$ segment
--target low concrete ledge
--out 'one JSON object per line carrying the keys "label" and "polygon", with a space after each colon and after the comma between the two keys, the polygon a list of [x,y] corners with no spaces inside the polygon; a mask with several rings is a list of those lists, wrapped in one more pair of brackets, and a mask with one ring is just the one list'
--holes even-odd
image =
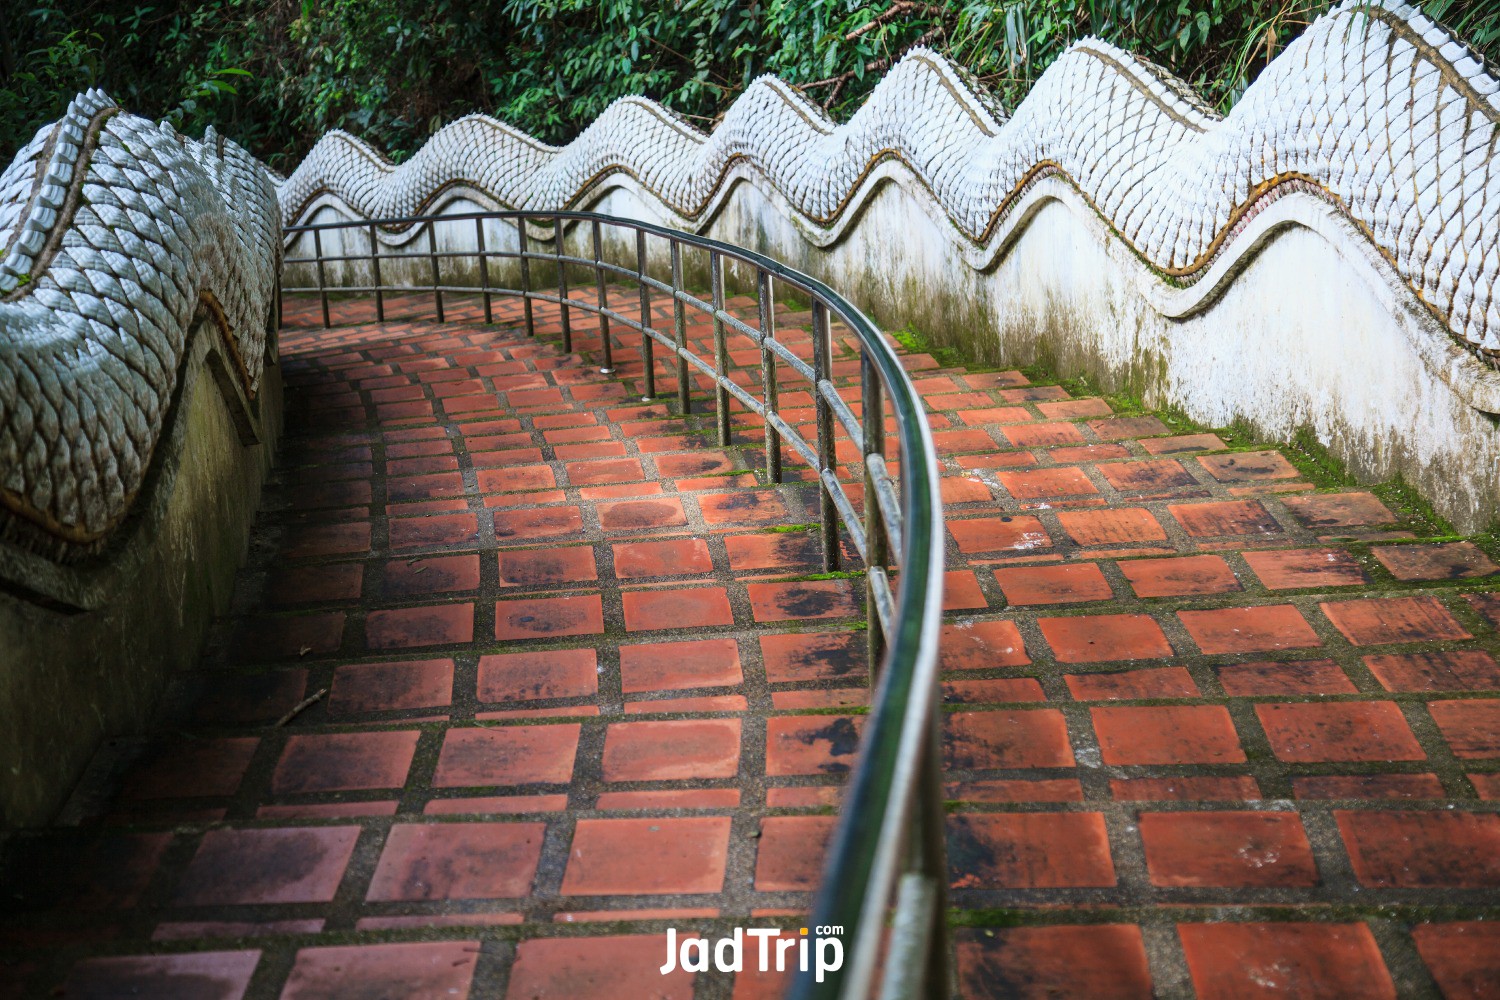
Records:
{"label": "low concrete ledge", "polygon": [[236,572],[245,559],[249,533],[281,431],[282,383],[280,366],[267,362],[255,401],[224,388],[235,384],[210,324],[201,321],[193,330],[182,382],[143,494],[107,549],[79,563],[60,565],[13,545],[0,544],[0,650],[5,649],[0,695],[0,828],[43,824],[56,814],[102,737],[142,730],[170,675],[195,663],[214,617],[227,609]]}
{"label": "low concrete ledge", "polygon": [[195,659],[214,614],[225,610],[281,427],[281,380],[271,319],[280,254],[280,212],[263,167],[242,149],[211,132],[201,142],[119,109],[102,91],[77,96],[64,118],[40,130],[0,175],[0,645],[0,828],[46,822],[60,805],[101,737],[142,726],[168,675]]}

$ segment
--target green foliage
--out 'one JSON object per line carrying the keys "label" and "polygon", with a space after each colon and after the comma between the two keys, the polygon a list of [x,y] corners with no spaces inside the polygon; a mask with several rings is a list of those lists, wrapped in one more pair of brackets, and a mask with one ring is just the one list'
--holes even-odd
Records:
{"label": "green foliage", "polygon": [[[485,111],[549,142],[569,141],[618,96],[647,94],[708,128],[755,76],[771,72],[791,81],[838,119],[856,110],[885,69],[915,44],[942,50],[1013,107],[1069,43],[1094,34],[1164,65],[1221,110],[1229,108],[1269,60],[1330,4],[1325,0],[681,0],[653,3],[635,0],[19,0],[24,6],[0,18],[0,157],[8,157],[41,125],[56,118],[76,90],[101,85],[126,106],[195,133],[212,121],[276,166],[289,169],[324,131],[338,126],[364,136],[399,159],[413,152],[442,124],[470,111]],[[1428,0],[1423,7],[1492,57],[1500,53],[1500,5],[1493,0]]]}

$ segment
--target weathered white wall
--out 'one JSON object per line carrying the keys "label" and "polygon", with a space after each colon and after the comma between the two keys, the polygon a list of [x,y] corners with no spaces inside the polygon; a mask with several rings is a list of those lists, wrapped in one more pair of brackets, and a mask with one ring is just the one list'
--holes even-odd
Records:
{"label": "weathered white wall", "polygon": [[[937,55],[919,51],[899,63],[850,123],[836,127],[782,83],[763,81],[741,98],[711,137],[693,132],[647,101],[622,100],[567,148],[547,148],[491,120],[472,116],[445,129],[409,163],[393,168],[351,137],[332,133],[278,190],[286,212],[308,222],[393,212],[576,208],[650,221],[750,247],[824,279],[889,328],[907,325],[994,362],[1048,361],[1065,374],[1085,371],[1216,426],[1241,417],[1276,439],[1306,427],[1363,478],[1407,477],[1462,528],[1481,528],[1500,514],[1497,476],[1500,313],[1493,287],[1500,267],[1500,170],[1492,169],[1500,136],[1500,85],[1463,46],[1406,4],[1346,2],[1303,34],[1221,120],[1166,75],[1094,39],[1080,43],[1055,65],[1008,120]],[[426,233],[380,233],[386,251],[425,250]],[[469,223],[444,246],[473,246]],[[486,244],[514,247],[497,223]],[[493,281],[515,280],[497,265]],[[409,277],[427,281],[424,262]]]}

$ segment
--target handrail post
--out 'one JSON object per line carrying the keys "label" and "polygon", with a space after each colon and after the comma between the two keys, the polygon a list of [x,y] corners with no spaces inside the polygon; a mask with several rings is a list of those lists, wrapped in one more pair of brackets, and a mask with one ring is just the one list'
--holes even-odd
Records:
{"label": "handrail post", "polygon": [[612,351],[610,323],[606,311],[608,307],[608,297],[602,262],[601,239],[601,225],[598,219],[594,219],[591,226],[592,234],[592,248],[595,271],[599,326],[603,358],[600,374],[612,374],[614,370]]}
{"label": "handrail post", "polygon": [[572,353],[572,339],[568,301],[568,289],[566,271],[564,260],[564,224],[561,216],[555,216],[555,233],[558,275],[560,326],[562,341],[562,350],[566,353]]}
{"label": "handrail post", "polygon": [[313,229],[317,280],[321,301],[323,324],[325,329],[331,328],[329,301],[325,278],[321,238],[321,230]]}
{"label": "handrail post", "polygon": [[534,313],[533,306],[530,267],[527,243],[526,220],[523,216],[516,220],[525,331],[528,337],[535,337]]}
{"label": "handrail post", "polygon": [[[870,570],[876,567],[884,568],[889,563],[890,549],[883,511],[878,499],[875,479],[866,460],[862,463],[864,471],[864,512],[866,583],[866,608],[875,608],[875,579]],[[860,352],[862,393],[863,456],[883,455],[885,442],[883,386],[874,364],[867,351]],[[867,641],[870,690],[874,691],[887,642],[883,624],[878,614],[869,614],[867,629]]]}
{"label": "handrail post", "polygon": [[687,341],[685,307],[680,297],[683,281],[683,274],[680,242],[673,237],[670,244],[671,254],[671,282],[673,294],[674,322],[674,333],[677,350],[677,371],[679,406],[682,416],[691,413],[691,398],[688,377],[688,363],[684,354]]}
{"label": "handrail post", "polygon": [[[768,415],[778,414],[778,400],[779,392],[776,356],[769,346],[769,342],[775,338],[775,323],[772,275],[762,268],[757,267],[757,282],[758,325],[762,335],[761,355],[764,406]],[[781,435],[767,419],[764,428],[766,477],[770,483],[779,484],[783,481],[781,446]]]}
{"label": "handrail post", "polygon": [[821,476],[830,470],[837,475],[834,416],[831,406],[822,392],[822,382],[830,380],[832,364],[828,306],[820,299],[814,298],[812,313],[812,331],[815,383],[813,387],[818,442],[820,515],[823,567],[826,572],[836,571],[840,564],[838,511],[829,489]]}
{"label": "handrail post", "polygon": [[725,326],[722,316],[724,308],[724,286],[723,259],[717,251],[711,251],[710,256],[710,276],[711,296],[714,313],[712,321],[716,379],[715,388],[718,444],[722,447],[728,447],[731,438],[730,415],[730,394],[722,381],[728,377],[728,356]]}
{"label": "handrail post", "polygon": [[440,270],[435,233],[436,221],[430,220],[427,227],[429,250],[429,257],[435,303],[436,321],[441,324],[445,321],[442,294],[440,286]]}
{"label": "handrail post", "polygon": [[643,368],[643,401],[649,401],[655,397],[654,341],[647,331],[652,329],[650,311],[650,287],[647,281],[646,233],[644,229],[637,229],[636,236],[637,267],[639,279],[639,315],[641,331],[641,357]]}
{"label": "handrail post", "polygon": [[484,322],[488,325],[493,323],[492,300],[489,288],[486,243],[482,218],[475,218],[476,238],[484,312]]}
{"label": "handrail post", "polygon": [[371,223],[369,229],[371,248],[372,274],[375,293],[376,317],[378,322],[385,322],[383,283],[380,266],[379,244],[376,224]]}
{"label": "handrail post", "polygon": [[942,713],[940,700],[935,698],[930,712],[926,746],[914,792],[916,796],[914,821],[918,828],[914,832],[919,843],[919,855],[913,858],[922,874],[931,881],[935,898],[932,907],[932,926],[929,937],[924,995],[933,998],[949,997],[948,970],[948,942],[946,918],[949,877],[946,858],[946,833],[942,762]]}

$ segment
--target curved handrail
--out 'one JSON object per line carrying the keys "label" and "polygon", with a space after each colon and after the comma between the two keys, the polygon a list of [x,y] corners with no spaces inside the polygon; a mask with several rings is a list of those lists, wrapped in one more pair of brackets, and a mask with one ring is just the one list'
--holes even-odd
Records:
{"label": "curved handrail", "polygon": [[[728,445],[730,396],[758,414],[765,423],[767,476],[780,482],[780,442],[784,440],[818,471],[824,564],[831,570],[839,564],[839,520],[865,562],[872,680],[878,682],[862,743],[813,907],[812,925],[843,927],[848,955],[837,971],[799,973],[789,994],[797,1000],[868,995],[880,950],[886,950],[881,996],[946,995],[945,884],[937,684],[937,649],[942,621],[943,527],[936,452],[920,397],[890,343],[858,308],[818,279],[746,248],[644,222],[592,213],[493,211],[287,226],[284,236],[313,235],[313,257],[287,256],[285,265],[312,265],[317,287],[283,288],[284,293],[316,292],[321,296],[325,326],[330,325],[329,291],[373,292],[383,321],[385,292],[432,292],[439,322],[443,320],[443,292],[481,293],[489,322],[492,295],[517,295],[525,301],[527,331],[534,334],[533,301],[559,304],[564,350],[571,350],[570,308],[599,317],[604,371],[613,369],[610,323],[617,322],[641,333],[646,396],[654,395],[654,345],[672,352],[677,358],[679,404],[690,411],[688,365],[714,379],[720,441]],[[812,300],[813,364],[808,364],[775,339],[771,279],[796,288]],[[843,401],[831,379],[830,316],[841,320],[859,341],[862,390],[860,417]],[[815,447],[778,415],[776,365],[788,365],[811,382],[818,430]],[[725,332],[730,329],[754,341],[762,352],[764,400],[757,400],[727,375]],[[835,420],[862,445],[865,517],[862,525],[838,478],[834,449]],[[724,308],[724,260],[755,269],[760,327],[752,327]],[[689,306],[713,318],[716,351],[712,365],[686,348],[685,311]],[[426,226],[427,252],[381,254],[376,227]],[[710,301],[683,288],[681,251],[684,246],[710,253]],[[381,281],[380,262],[428,262],[432,281],[424,286],[386,286]],[[641,298],[638,320],[608,307],[606,273],[636,283]],[[601,229],[635,233],[636,265],[629,267],[604,259]],[[325,278],[327,263],[369,262],[374,284],[331,288]],[[322,234],[351,228],[368,234],[369,253],[323,255]],[[889,400],[897,431],[903,487],[898,494],[884,460],[884,400]],[[442,284],[441,261],[462,258],[479,260],[480,286]],[[476,249],[438,250],[436,227],[473,221]],[[649,324],[649,296],[654,289],[673,298],[675,337]],[[517,231],[517,250],[485,249],[485,221],[510,222]],[[595,304],[568,297],[568,268],[593,270],[597,292]],[[522,288],[498,288],[489,284],[489,262],[498,258],[518,261]],[[666,241],[671,253],[671,280],[654,277],[648,268],[647,237]],[[592,234],[592,257],[568,253],[566,230],[587,223]],[[531,265],[556,267],[557,294],[531,287]],[[528,250],[528,231],[551,229],[554,251]],[[894,933],[885,940],[886,914],[901,872]],[[894,595],[887,570],[894,546],[899,577]]]}

